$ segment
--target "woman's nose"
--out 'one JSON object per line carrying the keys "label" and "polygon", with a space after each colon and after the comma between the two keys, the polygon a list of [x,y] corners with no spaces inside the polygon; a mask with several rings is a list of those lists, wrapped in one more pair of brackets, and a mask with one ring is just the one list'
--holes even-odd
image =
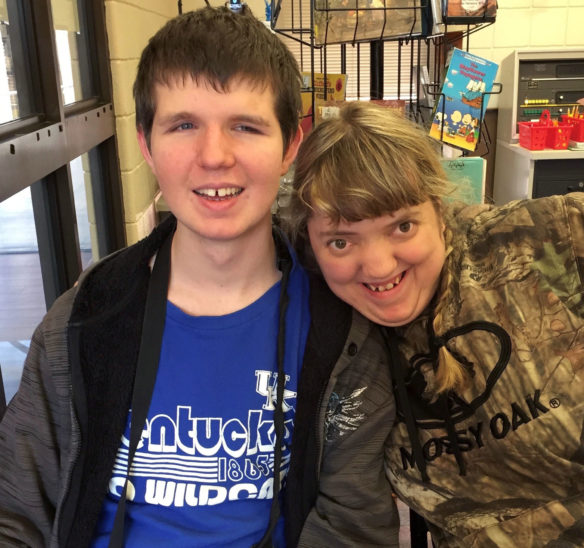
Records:
{"label": "woman's nose", "polygon": [[369,282],[380,281],[385,281],[390,277],[397,274],[398,261],[393,248],[388,242],[378,241],[366,246],[362,255],[362,271]]}

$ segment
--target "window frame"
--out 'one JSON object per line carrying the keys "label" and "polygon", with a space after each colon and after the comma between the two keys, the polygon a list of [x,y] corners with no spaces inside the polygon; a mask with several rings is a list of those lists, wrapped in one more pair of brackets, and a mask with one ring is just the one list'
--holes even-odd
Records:
{"label": "window frame", "polygon": [[85,17],[82,28],[87,29],[90,75],[95,96],[65,106],[61,96],[59,68],[50,0],[6,0],[19,6],[21,19],[19,25],[29,53],[27,72],[34,83],[34,114],[0,125],[0,166],[3,181],[0,187],[0,202],[28,187],[31,191],[47,307],[76,281],[81,271],[81,263],[69,162],[85,153],[89,153],[91,169],[99,257],[104,256],[126,245],[121,180],[117,152],[111,78],[106,28],[104,0],[76,0],[85,3],[84,9],[79,9],[79,17]]}

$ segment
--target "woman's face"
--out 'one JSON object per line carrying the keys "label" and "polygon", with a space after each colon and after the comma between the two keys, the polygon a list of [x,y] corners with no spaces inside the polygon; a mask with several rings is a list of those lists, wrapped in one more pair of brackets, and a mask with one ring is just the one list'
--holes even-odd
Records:
{"label": "woman's face", "polygon": [[431,300],[437,288],[445,258],[444,225],[431,201],[419,205],[401,209],[384,216],[352,223],[342,221],[337,224],[331,222],[329,218],[315,212],[308,221],[308,233],[313,251],[326,281],[333,292],[372,321],[385,326],[399,326],[409,323],[420,314]]}

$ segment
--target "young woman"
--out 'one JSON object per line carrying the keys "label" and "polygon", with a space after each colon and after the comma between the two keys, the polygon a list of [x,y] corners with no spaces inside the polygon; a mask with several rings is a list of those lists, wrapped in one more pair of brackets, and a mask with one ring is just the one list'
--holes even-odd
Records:
{"label": "young woman", "polygon": [[289,218],[299,246],[308,241],[325,280],[336,295],[383,328],[398,410],[385,458],[387,474],[397,495],[428,521],[435,543],[440,546],[481,547],[584,546],[584,193],[513,202],[503,206],[466,206],[445,200],[451,191],[432,143],[424,131],[391,110],[361,102],[349,103],[336,119],[327,120],[313,130],[301,146],[295,170],[295,193]]}

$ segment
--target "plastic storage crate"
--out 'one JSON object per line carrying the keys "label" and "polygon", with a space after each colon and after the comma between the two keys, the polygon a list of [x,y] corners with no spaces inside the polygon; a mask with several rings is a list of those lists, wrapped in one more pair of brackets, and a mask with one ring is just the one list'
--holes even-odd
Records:
{"label": "plastic storage crate", "polygon": [[562,122],[567,123],[573,125],[570,137],[572,141],[580,142],[584,142],[584,116],[581,115],[577,117],[573,116],[566,115],[562,115]]}
{"label": "plastic storage crate", "polygon": [[567,149],[569,144],[570,137],[572,129],[572,124],[559,122],[548,128],[546,147],[553,149]]}
{"label": "plastic storage crate", "polygon": [[519,122],[519,144],[523,147],[532,150],[543,150],[544,148],[561,149],[567,149],[569,142],[572,129],[572,124],[565,122],[552,121],[549,110],[544,110],[541,115],[539,120],[534,122]]}
{"label": "plastic storage crate", "polygon": [[[545,110],[542,114],[540,120],[535,122],[518,122],[519,134],[519,143],[521,147],[531,150],[543,150],[546,146],[548,127],[549,115],[549,111]],[[547,113],[547,117],[543,116]]]}

